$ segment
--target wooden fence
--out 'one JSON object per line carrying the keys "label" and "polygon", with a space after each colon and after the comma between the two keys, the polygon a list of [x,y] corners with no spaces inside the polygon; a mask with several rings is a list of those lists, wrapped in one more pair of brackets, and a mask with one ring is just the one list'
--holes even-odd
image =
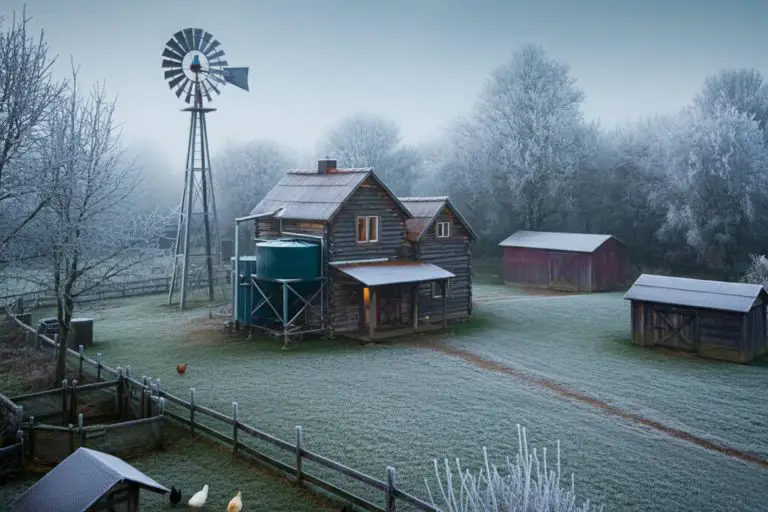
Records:
{"label": "wooden fence", "polygon": [[[194,389],[190,390],[190,400],[184,400],[162,389],[160,379],[154,380],[145,376],[138,380],[132,377],[130,366],[112,368],[104,364],[99,352],[94,360],[86,356],[82,346],[77,351],[67,348],[67,354],[78,364],[78,372],[82,376],[86,365],[95,371],[97,384],[111,376],[124,385],[124,389],[134,389],[151,401],[162,404],[165,400],[186,410],[184,415],[169,410],[164,405],[160,406],[162,417],[166,420],[187,428],[193,433],[200,433],[229,447],[233,454],[247,456],[313,490],[322,490],[366,511],[394,512],[398,501],[408,504],[418,510],[429,512],[443,512],[439,508],[397,487],[395,467],[386,467],[386,481],[378,479],[309,450],[303,446],[301,426],[296,426],[296,437],[294,442],[289,442],[259,430],[239,420],[237,402],[233,402],[231,416],[197,403]],[[311,461],[383,493],[385,498],[384,508],[338,486],[309,473],[303,469],[303,461]],[[242,443],[243,436],[247,436],[267,443],[291,454],[295,460],[294,464],[287,464]],[[35,343],[56,347],[57,342],[43,335],[11,314],[6,314],[9,325],[24,330],[29,338],[35,337]],[[200,416],[213,419],[231,432],[230,436],[199,422]]]}

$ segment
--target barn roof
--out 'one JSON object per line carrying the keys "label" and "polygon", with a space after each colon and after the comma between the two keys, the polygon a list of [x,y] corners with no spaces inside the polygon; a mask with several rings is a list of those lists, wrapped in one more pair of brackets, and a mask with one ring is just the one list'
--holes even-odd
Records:
{"label": "barn roof", "polygon": [[320,175],[316,170],[289,170],[282,178],[251,211],[251,215],[267,215],[285,219],[327,221],[331,220],[346,201],[368,177],[373,177],[407,215],[411,215],[408,210],[382,181],[376,175],[372,167],[356,168],[336,169]]}
{"label": "barn roof", "polygon": [[498,246],[505,247],[514,247],[561,251],[587,253],[591,253],[598,249],[603,243],[612,238],[622,243],[612,235],[604,234],[591,234],[556,232],[546,232],[519,230],[501,242]]}
{"label": "barn roof", "polygon": [[17,498],[11,509],[18,512],[33,512],[54,509],[58,512],[81,512],[86,510],[118,483],[127,482],[135,483],[144,488],[159,493],[168,493],[168,489],[122,460],[109,454],[81,447],[65,459]]}
{"label": "barn roof", "polygon": [[409,239],[417,241],[428,231],[441,211],[447,206],[456,216],[469,233],[472,239],[477,239],[477,235],[471,226],[461,214],[453,205],[447,196],[435,196],[429,197],[426,196],[422,197],[402,197],[398,199],[409,209],[414,218],[406,221]]}
{"label": "barn roof", "polygon": [[750,310],[757,297],[761,295],[768,296],[762,285],[757,284],[725,282],[666,276],[642,274],[625,295],[623,299],[693,307],[746,313]]}

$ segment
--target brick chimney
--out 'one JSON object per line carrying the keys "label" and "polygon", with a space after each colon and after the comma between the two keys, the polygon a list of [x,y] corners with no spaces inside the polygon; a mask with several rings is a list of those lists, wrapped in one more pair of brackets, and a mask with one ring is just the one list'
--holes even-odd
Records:
{"label": "brick chimney", "polygon": [[336,160],[327,158],[318,161],[318,174],[326,174],[332,172],[336,170],[336,164],[337,164]]}

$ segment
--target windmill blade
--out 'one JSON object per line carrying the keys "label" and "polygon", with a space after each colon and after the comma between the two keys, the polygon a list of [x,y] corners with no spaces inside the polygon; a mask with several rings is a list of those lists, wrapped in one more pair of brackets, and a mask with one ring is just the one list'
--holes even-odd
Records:
{"label": "windmill blade", "polygon": [[183,55],[180,55],[167,48],[163,51],[162,56],[166,57],[171,60],[175,60],[179,61],[179,66],[183,60]]}
{"label": "windmill blade", "polygon": [[223,79],[227,82],[246,91],[249,91],[248,80],[248,75],[249,67],[230,67],[224,68]]}
{"label": "windmill blade", "polygon": [[190,49],[184,37],[183,31],[179,31],[173,35],[176,41],[182,49],[184,54],[189,53]]}
{"label": "windmill blade", "polygon": [[189,89],[186,94],[185,101],[186,103],[190,103],[190,101],[194,88],[194,83],[193,85],[190,81],[190,85]]}
{"label": "windmill blade", "polygon": [[188,46],[189,50],[194,50],[194,29],[190,28],[188,28],[183,30],[183,33]]}
{"label": "windmill blade", "polygon": [[[220,95],[221,94],[219,89],[218,89],[214,83],[209,81],[208,84],[211,89],[218,95]],[[213,78],[212,74],[211,77]]]}
{"label": "windmill blade", "polygon": [[200,51],[200,45],[203,31],[201,30],[203,29],[194,29],[194,49]]}
{"label": "windmill blade", "polygon": [[169,81],[169,88],[173,88],[178,84],[184,80],[186,79],[186,77],[183,73],[183,69],[181,74],[172,80]]}
{"label": "windmill blade", "polygon": [[175,52],[182,56],[186,53],[184,49],[172,38],[171,37],[165,45]]}
{"label": "windmill blade", "polygon": [[185,89],[188,84],[189,80],[185,77],[185,81],[184,82],[175,92],[176,96],[179,98],[181,98],[181,94],[183,93]]}
{"label": "windmill blade", "polygon": [[209,49],[208,50],[208,45],[213,36],[210,33],[203,31],[202,42],[200,49],[201,53],[205,55],[208,53]]}
{"label": "windmill blade", "polygon": [[206,54],[206,56],[209,61],[213,61],[219,59],[225,55],[225,52],[222,50],[220,50],[216,52],[211,54]]}
{"label": "windmill blade", "polygon": [[162,68],[181,68],[181,62],[164,59],[162,62]]}
{"label": "windmill blade", "polygon": [[207,79],[202,82],[201,83],[201,89],[203,93],[208,101],[209,102],[213,101],[212,100],[210,93],[207,87],[208,82],[209,83]]}
{"label": "windmill blade", "polygon": [[224,73],[224,70],[216,69],[208,69],[203,71],[208,74],[208,78],[222,85],[227,84],[223,77]]}
{"label": "windmill blade", "polygon": [[208,54],[209,54],[218,47],[220,46],[220,42],[218,40],[214,39],[206,50],[206,58]]}
{"label": "windmill blade", "polygon": [[164,77],[165,79],[169,79],[173,77],[184,73],[184,70],[181,68],[177,68],[179,69],[175,69],[169,70],[164,72]]}

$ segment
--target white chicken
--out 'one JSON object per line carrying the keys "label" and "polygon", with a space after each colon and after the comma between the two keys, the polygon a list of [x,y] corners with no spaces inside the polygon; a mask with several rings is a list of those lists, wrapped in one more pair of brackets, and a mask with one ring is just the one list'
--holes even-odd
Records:
{"label": "white chicken", "polygon": [[209,488],[208,484],[205,484],[202,489],[194,494],[188,501],[188,506],[195,508],[199,508],[203,507],[206,502]]}
{"label": "white chicken", "polygon": [[236,496],[232,498],[228,504],[227,512],[241,512],[243,506],[241,496],[241,491],[238,491]]}

